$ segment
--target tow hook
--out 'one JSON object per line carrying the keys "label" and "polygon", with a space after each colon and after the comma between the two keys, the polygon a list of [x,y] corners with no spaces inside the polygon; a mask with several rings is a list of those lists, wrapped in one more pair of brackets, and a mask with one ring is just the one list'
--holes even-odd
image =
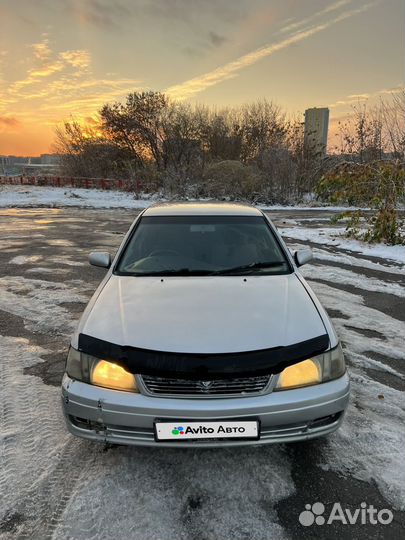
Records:
{"label": "tow hook", "polygon": [[102,399],[98,399],[97,406],[97,407],[99,411],[99,415],[97,419],[97,422],[103,425],[104,424],[103,419],[103,403]]}
{"label": "tow hook", "polygon": [[100,415],[98,419],[99,424],[98,429],[96,428],[97,432],[104,435],[104,444],[107,444],[107,428],[104,424],[102,415],[103,409],[103,401],[102,399],[98,399],[97,406],[100,412]]}

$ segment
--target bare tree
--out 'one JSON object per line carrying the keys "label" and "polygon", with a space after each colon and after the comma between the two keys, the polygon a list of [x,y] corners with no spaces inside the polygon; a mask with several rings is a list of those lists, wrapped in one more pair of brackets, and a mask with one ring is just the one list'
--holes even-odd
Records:
{"label": "bare tree", "polygon": [[246,105],[241,108],[241,128],[243,136],[243,142],[241,158],[243,162],[250,162],[256,160],[261,153],[270,147],[275,147],[282,146],[286,131],[285,128],[285,114],[282,113],[280,108],[267,100],[263,100],[256,103]]}
{"label": "bare tree", "polygon": [[59,127],[56,131],[56,140],[54,144],[54,149],[61,157],[62,170],[66,175],[70,176],[94,178],[101,177],[128,177],[130,173],[130,165],[132,157],[129,152],[125,149],[120,148],[108,141],[96,127],[92,126],[83,126],[73,118],[72,121],[64,123],[63,127]]}
{"label": "bare tree", "polygon": [[184,171],[188,176],[197,165],[201,168],[204,161],[203,156],[204,150],[203,146],[204,136],[207,130],[208,118],[206,109],[199,107],[192,108],[189,104],[179,103],[170,103],[167,107],[162,120],[162,156],[165,169],[172,168],[178,173]]}
{"label": "bare tree", "polygon": [[136,92],[128,95],[125,104],[117,103],[104,105],[100,112],[102,129],[108,139],[114,144],[129,151],[133,155],[139,166],[144,166],[147,161],[153,159],[158,169],[163,168],[162,149],[162,115],[167,107],[168,103],[166,96],[159,92]]}
{"label": "bare tree", "polygon": [[387,150],[392,153],[394,158],[404,162],[405,160],[405,91],[392,94],[391,99],[381,100],[380,104],[381,114],[383,125],[384,138]]}
{"label": "bare tree", "polygon": [[405,149],[405,97],[403,92],[399,94],[394,92],[388,99],[381,99],[377,105],[370,107],[366,104],[360,105],[353,108],[353,114],[347,121],[340,125],[340,153],[349,156],[354,160],[364,163],[375,160],[394,158],[403,161]]}

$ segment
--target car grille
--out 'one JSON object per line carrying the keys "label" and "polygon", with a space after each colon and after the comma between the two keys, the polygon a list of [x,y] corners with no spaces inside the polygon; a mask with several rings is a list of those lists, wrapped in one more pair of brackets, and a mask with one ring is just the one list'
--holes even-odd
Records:
{"label": "car grille", "polygon": [[141,377],[146,390],[150,393],[157,395],[198,395],[201,397],[206,397],[222,395],[249,395],[263,392],[269,384],[271,379],[271,375],[243,378],[238,378],[208,381],[196,380],[198,381],[190,380],[158,377],[142,375]]}

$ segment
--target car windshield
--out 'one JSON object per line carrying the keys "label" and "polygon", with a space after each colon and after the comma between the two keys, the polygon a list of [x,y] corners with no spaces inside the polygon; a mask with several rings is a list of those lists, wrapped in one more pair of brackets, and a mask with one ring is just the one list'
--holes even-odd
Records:
{"label": "car windshield", "polygon": [[123,275],[149,276],[154,275],[219,275],[282,274],[291,273],[290,266],[271,229],[264,218],[260,216],[213,216],[160,216],[142,217],[127,245],[116,267],[116,274]]}

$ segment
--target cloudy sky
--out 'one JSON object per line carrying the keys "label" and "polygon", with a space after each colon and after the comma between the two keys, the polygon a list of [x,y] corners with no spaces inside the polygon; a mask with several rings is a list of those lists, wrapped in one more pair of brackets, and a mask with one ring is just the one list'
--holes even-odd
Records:
{"label": "cloudy sky", "polygon": [[50,150],[56,125],[73,116],[80,120],[92,118],[103,103],[122,99],[130,91],[148,89],[166,91],[172,98],[218,106],[235,105],[265,97],[276,102],[291,114],[301,113],[309,106],[330,106],[333,132],[338,119],[346,115],[353,104],[367,100],[371,104],[399,89],[404,79],[404,0],[0,0],[0,154],[33,155]]}

